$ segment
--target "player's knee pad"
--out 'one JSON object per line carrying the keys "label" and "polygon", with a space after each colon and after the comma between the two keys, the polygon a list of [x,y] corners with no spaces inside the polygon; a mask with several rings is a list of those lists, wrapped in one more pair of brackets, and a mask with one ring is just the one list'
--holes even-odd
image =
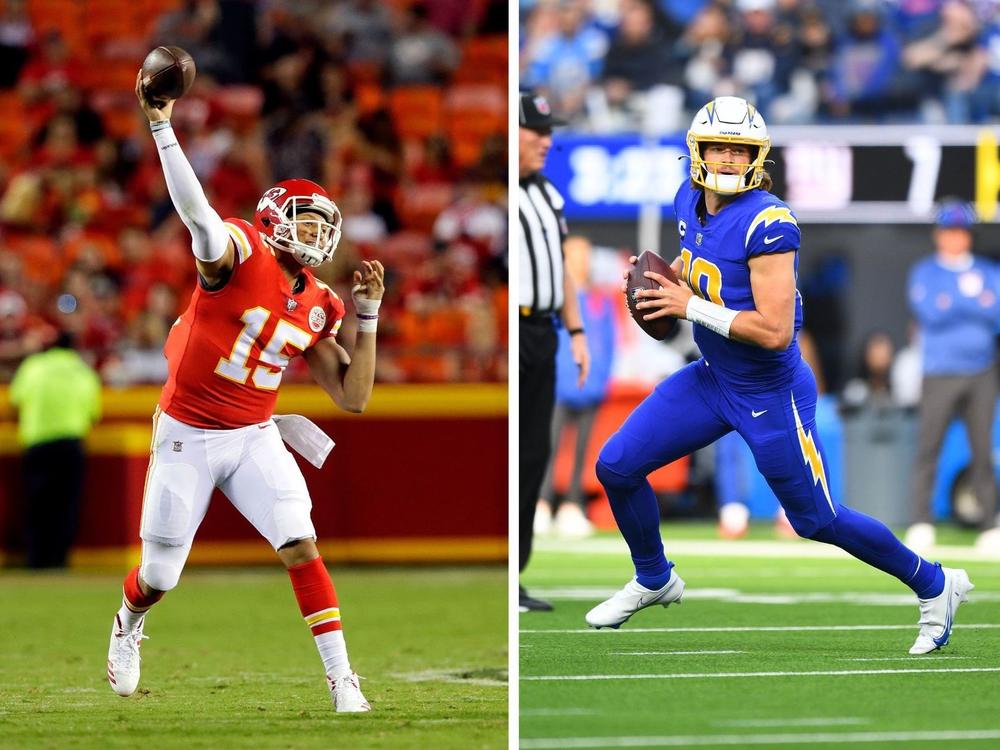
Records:
{"label": "player's knee pad", "polygon": [[800,537],[829,544],[838,545],[838,536],[848,515],[851,510],[837,503],[835,507],[837,515],[825,526],[817,527],[816,521],[812,519],[808,520],[797,519],[789,515],[788,519],[793,528]]}
{"label": "player's knee pad", "polygon": [[193,535],[192,522],[194,512],[193,501],[198,483],[198,470],[194,466],[184,463],[161,464],[151,471],[144,499],[144,507],[140,535],[143,540],[170,545],[185,545]]}
{"label": "player's knee pad", "polygon": [[147,586],[158,591],[169,591],[176,587],[185,564],[190,548],[186,546],[182,547],[163,545],[155,542],[144,542],[143,547],[139,576]]}
{"label": "player's knee pad", "polygon": [[601,455],[598,459],[595,469],[596,475],[603,487],[610,490],[619,489],[629,489],[640,483],[645,477],[621,473],[618,469],[617,465],[610,463],[605,459],[603,450]]}

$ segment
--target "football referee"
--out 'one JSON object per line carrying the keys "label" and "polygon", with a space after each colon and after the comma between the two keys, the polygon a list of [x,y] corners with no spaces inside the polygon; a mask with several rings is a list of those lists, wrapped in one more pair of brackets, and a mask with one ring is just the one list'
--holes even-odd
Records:
{"label": "football referee", "polygon": [[[540,172],[551,144],[552,127],[565,123],[553,117],[547,101],[534,93],[522,92],[519,98],[519,241],[520,249],[519,318],[520,456],[519,507],[519,569],[523,571],[531,553],[535,507],[550,454],[550,434],[555,395],[556,325],[559,318],[569,333],[574,360],[579,368],[578,385],[582,387],[589,370],[589,355],[575,288],[563,265],[563,242],[568,232],[562,209],[564,201],[555,188]],[[552,610],[550,603],[531,598],[521,586],[519,600],[521,612]]]}

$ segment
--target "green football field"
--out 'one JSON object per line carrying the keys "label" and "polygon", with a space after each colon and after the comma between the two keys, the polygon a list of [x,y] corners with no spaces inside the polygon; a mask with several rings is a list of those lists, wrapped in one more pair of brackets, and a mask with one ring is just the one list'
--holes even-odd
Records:
{"label": "green football field", "polygon": [[755,528],[748,541],[729,542],[716,539],[714,526],[670,524],[664,527],[665,546],[687,586],[682,604],[642,610],[619,630],[586,628],[584,612],[625,584],[633,569],[619,535],[605,534],[579,542],[541,541],[522,580],[532,594],[553,601],[555,612],[522,614],[520,618],[520,747],[525,748],[680,748],[684,747],[877,748],[994,749],[1000,747],[1000,562],[973,553],[968,532],[944,531],[937,557],[947,566],[966,568],[976,588],[960,610],[949,647],[923,657],[907,655],[917,633],[916,598],[901,583],[823,544],[775,539],[769,526]]}
{"label": "green football field", "polygon": [[335,715],[315,645],[299,613],[286,574],[279,569],[236,571],[189,570],[147,618],[140,691],[127,699],[116,696],[106,682],[106,656],[112,618],[121,601],[121,575],[0,573],[0,748],[146,748],[358,748],[507,748],[507,571],[499,567],[472,568],[335,568],[330,570],[338,591],[352,665],[363,678],[362,689],[374,708],[371,714]]}

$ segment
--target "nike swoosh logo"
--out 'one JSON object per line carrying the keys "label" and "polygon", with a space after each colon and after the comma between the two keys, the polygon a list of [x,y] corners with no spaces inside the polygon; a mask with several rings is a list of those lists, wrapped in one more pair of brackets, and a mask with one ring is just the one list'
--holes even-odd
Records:
{"label": "nike swoosh logo", "polygon": [[768,410],[764,409],[766,410],[758,411],[752,410],[751,414],[753,418],[756,418],[766,413]]}
{"label": "nike swoosh logo", "polygon": [[763,240],[764,244],[767,245],[771,244],[776,241],[782,238],[782,235],[774,237],[765,237]]}

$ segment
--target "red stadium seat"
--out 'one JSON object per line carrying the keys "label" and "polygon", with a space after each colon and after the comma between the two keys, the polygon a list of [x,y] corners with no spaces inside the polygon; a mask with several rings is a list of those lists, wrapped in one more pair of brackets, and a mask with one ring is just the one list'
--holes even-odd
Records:
{"label": "red stadium seat", "polygon": [[461,61],[453,79],[457,82],[489,82],[498,84],[506,88],[508,65],[508,40],[506,35],[497,35],[470,39],[463,48]]}
{"label": "red stadium seat", "polygon": [[25,276],[30,280],[45,284],[54,284],[62,277],[63,267],[62,256],[53,240],[43,235],[32,235],[13,233],[6,238],[6,243],[21,258]]}
{"label": "red stadium seat", "polygon": [[421,139],[433,134],[440,132],[443,119],[443,96],[440,88],[432,86],[412,86],[395,89],[389,94],[389,108],[399,136],[404,139],[412,138]]}
{"label": "red stadium seat", "polygon": [[438,216],[452,201],[454,196],[454,186],[449,183],[430,183],[401,188],[396,203],[397,210],[403,223],[407,228],[429,232]]}

